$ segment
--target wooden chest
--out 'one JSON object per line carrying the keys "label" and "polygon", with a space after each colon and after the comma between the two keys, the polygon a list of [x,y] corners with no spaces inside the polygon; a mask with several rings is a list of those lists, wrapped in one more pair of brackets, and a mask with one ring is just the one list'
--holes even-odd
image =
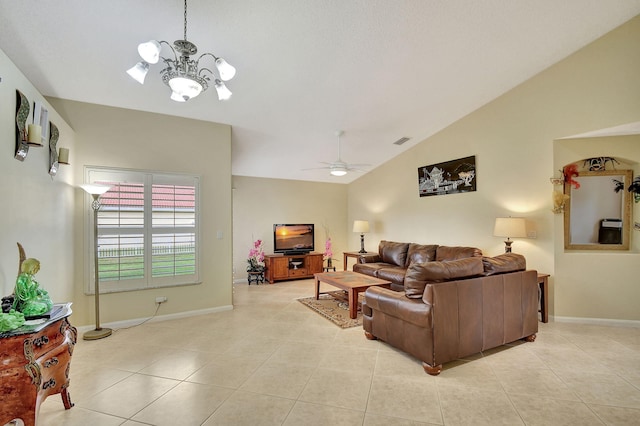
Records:
{"label": "wooden chest", "polygon": [[65,410],[72,407],[68,391],[70,361],[77,338],[77,331],[69,322],[67,317],[71,314],[70,303],[63,306],[58,316],[41,324],[23,326],[16,330],[0,334],[0,426],[16,419],[21,419],[26,426],[34,426],[40,405],[49,396],[60,392]]}

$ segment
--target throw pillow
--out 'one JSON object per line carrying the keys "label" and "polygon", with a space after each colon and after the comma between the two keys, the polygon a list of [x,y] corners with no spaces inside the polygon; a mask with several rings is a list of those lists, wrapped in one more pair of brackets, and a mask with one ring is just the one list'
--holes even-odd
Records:
{"label": "throw pillow", "polygon": [[412,263],[423,263],[435,260],[436,254],[436,250],[439,245],[423,245],[414,243],[410,243],[408,249],[407,253],[407,257],[405,267],[407,267]]}
{"label": "throw pillow", "polygon": [[482,258],[478,257],[470,257],[457,260],[439,262],[435,261],[431,262],[411,264],[407,270],[404,281],[405,289],[405,295],[409,298],[421,298],[425,288],[428,283],[442,282],[481,275],[484,272]]}
{"label": "throw pillow", "polygon": [[523,255],[512,253],[506,253],[493,257],[484,257],[482,260],[484,268],[484,274],[488,276],[498,274],[511,272],[525,270],[526,268],[526,261]]}

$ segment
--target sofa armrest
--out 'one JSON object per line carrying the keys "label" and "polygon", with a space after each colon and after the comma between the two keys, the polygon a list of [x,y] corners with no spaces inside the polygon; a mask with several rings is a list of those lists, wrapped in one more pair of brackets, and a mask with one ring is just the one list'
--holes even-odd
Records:
{"label": "sofa armrest", "polygon": [[375,311],[379,311],[391,316],[421,327],[431,328],[431,314],[430,316],[431,307],[419,299],[410,299],[405,296],[403,292],[398,292],[381,287],[369,287],[365,293],[365,303],[368,309]]}
{"label": "sofa armrest", "polygon": [[367,253],[369,254],[363,254],[358,257],[358,263],[364,264],[365,263],[372,263],[381,262],[381,258],[379,254],[373,254]]}

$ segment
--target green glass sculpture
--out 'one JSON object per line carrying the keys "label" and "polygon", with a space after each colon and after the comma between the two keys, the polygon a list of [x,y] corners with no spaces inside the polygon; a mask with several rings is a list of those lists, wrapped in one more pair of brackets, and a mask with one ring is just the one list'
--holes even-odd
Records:
{"label": "green glass sculpture", "polygon": [[40,263],[37,259],[29,258],[21,262],[20,271],[16,281],[14,306],[12,307],[17,311],[23,313],[25,317],[31,317],[41,315],[51,310],[53,304],[46,290],[42,289],[34,277],[40,268]]}

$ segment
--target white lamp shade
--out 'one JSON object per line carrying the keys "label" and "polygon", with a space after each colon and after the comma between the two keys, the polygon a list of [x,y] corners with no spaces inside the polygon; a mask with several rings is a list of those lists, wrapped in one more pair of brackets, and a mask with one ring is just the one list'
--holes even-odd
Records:
{"label": "white lamp shade", "polygon": [[523,238],[527,236],[526,229],[526,223],[524,218],[512,217],[507,217],[505,218],[496,218],[495,222],[494,231],[494,236],[504,237],[511,238]]}
{"label": "white lamp shade", "polygon": [[198,96],[202,92],[203,88],[201,84],[194,80],[182,77],[176,77],[169,80],[169,85],[173,92],[177,95],[182,97],[185,101]]}
{"label": "white lamp shade", "polygon": [[215,80],[215,87],[218,94],[219,100],[227,100],[231,97],[232,93],[226,86],[223,82],[219,80]]}
{"label": "white lamp shade", "polygon": [[92,195],[101,195],[108,191],[111,187],[109,185],[95,184],[83,184],[79,186],[88,193]]}
{"label": "white lamp shade", "polygon": [[227,81],[231,79],[235,76],[236,69],[228,63],[222,58],[216,58],[215,64],[220,74],[220,76],[223,81]]}
{"label": "white lamp shade", "polygon": [[353,232],[356,233],[361,233],[361,234],[370,232],[369,231],[369,223],[368,221],[360,220],[355,220],[354,223],[353,228]]}
{"label": "white lamp shade", "polygon": [[149,64],[146,62],[139,62],[133,67],[126,71],[130,76],[141,84],[143,84],[146,76],[149,70]]}
{"label": "white lamp shade", "polygon": [[155,40],[151,40],[147,42],[138,45],[138,52],[141,58],[145,61],[150,64],[156,64],[159,60],[159,56],[161,49],[160,43]]}

